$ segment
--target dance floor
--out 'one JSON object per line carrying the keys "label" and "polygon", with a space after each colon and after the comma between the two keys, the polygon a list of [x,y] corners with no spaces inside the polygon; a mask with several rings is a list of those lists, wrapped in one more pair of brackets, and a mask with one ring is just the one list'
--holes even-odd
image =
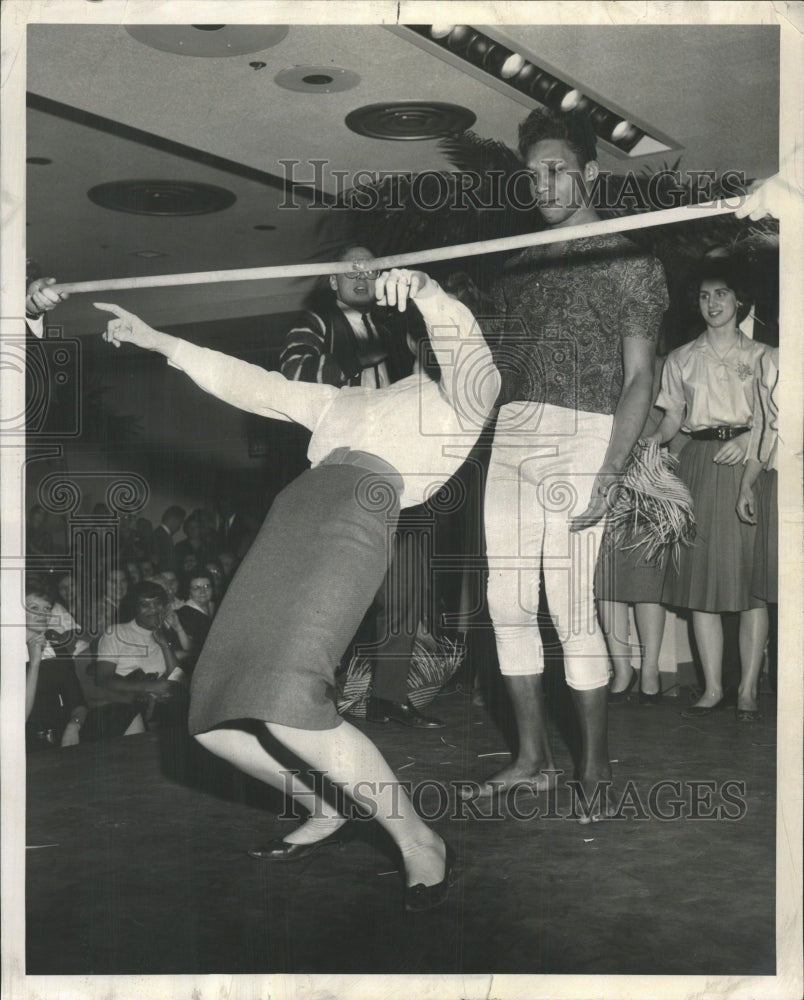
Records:
{"label": "dance floor", "polygon": [[[626,795],[624,817],[587,826],[568,818],[569,791],[560,784],[551,810],[544,796],[520,795],[515,808],[559,814],[537,818],[454,816],[454,790],[445,815],[436,785],[488,775],[506,760],[505,721],[457,692],[439,697],[429,709],[448,723],[442,730],[420,731],[363,724],[401,777],[414,783],[421,806],[459,854],[463,872],[446,905],[423,915],[405,913],[395,851],[376,823],[356,823],[357,839],[290,865],[252,861],[246,851],[292,826],[277,817],[282,803],[169,732],[130,737],[104,747],[88,745],[30,757],[28,772],[27,861],[27,970],[28,974],[379,973],[551,973],[761,975],[775,972],[775,706],[772,694],[762,694],[763,722],[739,725],[730,709],[700,720],[681,719],[682,698],[667,698],[660,706],[617,705],[610,710],[610,746],[617,796]],[[556,762],[571,775],[571,756],[557,726]],[[673,812],[672,800],[690,818],[661,819]],[[710,818],[720,807],[735,818]]]}

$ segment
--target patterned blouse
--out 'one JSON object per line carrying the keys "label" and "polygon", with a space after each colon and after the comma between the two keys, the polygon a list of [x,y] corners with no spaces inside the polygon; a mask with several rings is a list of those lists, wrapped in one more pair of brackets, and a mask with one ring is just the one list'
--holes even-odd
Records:
{"label": "patterned blouse", "polygon": [[[520,400],[530,400],[588,412],[613,414],[623,387],[622,339],[630,336],[656,342],[668,298],[662,264],[619,233],[607,236],[581,238],[545,247],[530,247],[507,263],[504,274],[491,291],[503,326],[492,353],[503,380],[500,404]],[[484,321],[484,329],[494,325]]]}

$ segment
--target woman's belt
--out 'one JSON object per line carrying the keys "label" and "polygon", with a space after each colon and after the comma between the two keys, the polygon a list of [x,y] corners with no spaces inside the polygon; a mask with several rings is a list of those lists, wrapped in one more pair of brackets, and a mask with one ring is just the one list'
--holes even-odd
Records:
{"label": "woman's belt", "polygon": [[742,426],[737,427],[725,425],[711,427],[705,428],[690,432],[690,438],[697,440],[709,440],[728,441],[738,436],[750,431],[750,427]]}
{"label": "woman's belt", "polygon": [[389,463],[374,454],[352,449],[345,447],[339,447],[330,452],[318,465],[350,465],[359,467],[378,474],[389,476],[400,476],[398,470]]}

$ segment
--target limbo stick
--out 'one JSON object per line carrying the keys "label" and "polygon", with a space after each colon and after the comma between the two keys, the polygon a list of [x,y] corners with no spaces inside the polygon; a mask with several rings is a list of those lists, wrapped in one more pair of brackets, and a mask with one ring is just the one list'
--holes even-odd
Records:
{"label": "limbo stick", "polygon": [[374,260],[354,262],[344,261],[271,266],[67,283],[50,286],[53,291],[72,294],[228,282],[297,278],[344,273],[357,269],[382,270],[513,250],[600,235],[623,232],[700,219],[706,217],[733,213],[737,209],[715,202],[699,204],[600,221],[576,226],[381,257]]}

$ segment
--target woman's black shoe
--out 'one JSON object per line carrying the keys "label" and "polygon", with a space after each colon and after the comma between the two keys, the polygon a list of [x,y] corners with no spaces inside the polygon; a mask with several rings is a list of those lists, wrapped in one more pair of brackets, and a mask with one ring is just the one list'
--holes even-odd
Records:
{"label": "woman's black shoe", "polygon": [[401,703],[371,696],[367,701],[366,720],[370,722],[386,723],[392,721],[414,728],[443,728],[445,724],[441,720],[422,714],[409,700]]}
{"label": "woman's black shoe", "polygon": [[407,911],[422,911],[431,909],[443,904],[446,900],[449,889],[455,882],[458,876],[455,853],[449,845],[445,843],[445,869],[444,878],[437,884],[426,886],[421,883],[405,888],[405,907]]}
{"label": "woman's black shoe", "polygon": [[637,678],[637,672],[632,666],[631,671],[632,671],[630,680],[627,686],[623,690],[615,692],[608,691],[608,704],[614,704],[624,702],[628,700],[628,696]]}
{"label": "woman's black shoe", "polygon": [[277,862],[286,862],[300,860],[321,849],[334,846],[342,846],[350,837],[351,831],[347,832],[343,826],[331,834],[320,840],[309,843],[292,843],[279,839],[269,841],[264,847],[254,849],[247,851],[249,856],[258,860]]}
{"label": "woman's black shoe", "polygon": [[641,679],[638,698],[638,702],[640,705],[649,704],[658,704],[662,701],[663,693],[661,680],[661,676],[659,679],[659,690],[654,693],[646,693],[642,691],[641,684]]}

